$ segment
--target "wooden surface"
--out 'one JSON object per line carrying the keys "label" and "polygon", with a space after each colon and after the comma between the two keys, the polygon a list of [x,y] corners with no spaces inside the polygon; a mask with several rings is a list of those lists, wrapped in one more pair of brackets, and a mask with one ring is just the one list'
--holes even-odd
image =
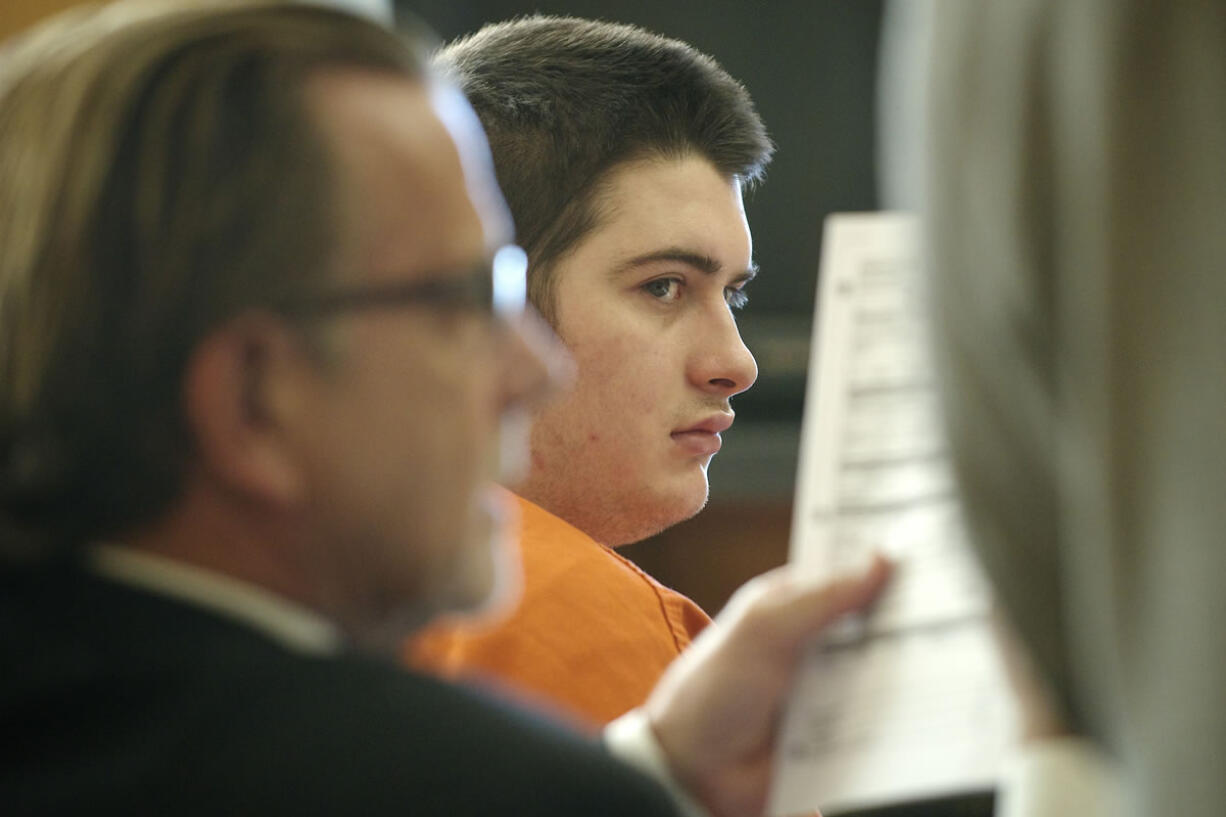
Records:
{"label": "wooden surface", "polygon": [[790,500],[723,500],[712,503],[693,519],[678,525],[649,540],[619,549],[619,553],[629,558],[663,583],[687,595],[713,616],[718,611],[736,588],[753,576],[786,562],[792,509]]}

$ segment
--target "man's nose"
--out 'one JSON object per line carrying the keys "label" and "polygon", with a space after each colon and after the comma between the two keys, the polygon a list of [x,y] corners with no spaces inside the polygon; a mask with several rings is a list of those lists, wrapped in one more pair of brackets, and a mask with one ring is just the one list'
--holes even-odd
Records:
{"label": "man's nose", "polygon": [[742,339],[732,312],[725,306],[711,313],[706,319],[706,330],[695,334],[689,375],[692,383],[701,390],[726,398],[740,393],[751,387],[756,380],[758,372],[756,361]]}

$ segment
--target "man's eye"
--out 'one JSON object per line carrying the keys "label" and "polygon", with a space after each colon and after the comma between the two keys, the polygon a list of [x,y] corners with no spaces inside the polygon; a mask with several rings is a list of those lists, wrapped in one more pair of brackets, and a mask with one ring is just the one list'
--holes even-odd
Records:
{"label": "man's eye", "polygon": [[733,309],[743,309],[747,304],[749,299],[748,294],[743,288],[731,287],[726,287],[724,291],[725,299],[728,305]]}
{"label": "man's eye", "polygon": [[655,298],[668,301],[672,301],[679,297],[682,284],[681,278],[661,278],[649,281],[643,284],[641,288],[648,294]]}

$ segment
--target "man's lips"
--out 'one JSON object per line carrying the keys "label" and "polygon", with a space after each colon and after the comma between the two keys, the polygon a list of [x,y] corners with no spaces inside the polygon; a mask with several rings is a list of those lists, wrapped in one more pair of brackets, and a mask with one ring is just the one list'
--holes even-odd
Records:
{"label": "man's lips", "polygon": [[720,433],[732,425],[734,416],[732,413],[720,413],[706,418],[694,424],[672,432],[671,438],[689,454],[701,456],[716,454],[723,444]]}

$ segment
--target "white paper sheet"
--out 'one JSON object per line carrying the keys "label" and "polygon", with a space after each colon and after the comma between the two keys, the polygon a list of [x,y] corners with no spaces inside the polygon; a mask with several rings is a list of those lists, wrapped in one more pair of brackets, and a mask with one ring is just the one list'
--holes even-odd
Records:
{"label": "white paper sheet", "polygon": [[883,599],[868,618],[837,629],[811,651],[785,720],[769,812],[773,815],[798,815],[820,808],[827,816],[852,809],[992,788],[1014,736],[1014,712],[990,635],[988,590],[966,545],[943,439],[922,317],[916,224],[902,213],[832,215],[826,223],[813,357],[810,365],[790,559],[823,576],[866,563],[872,551],[882,550],[895,556],[899,567]]}

